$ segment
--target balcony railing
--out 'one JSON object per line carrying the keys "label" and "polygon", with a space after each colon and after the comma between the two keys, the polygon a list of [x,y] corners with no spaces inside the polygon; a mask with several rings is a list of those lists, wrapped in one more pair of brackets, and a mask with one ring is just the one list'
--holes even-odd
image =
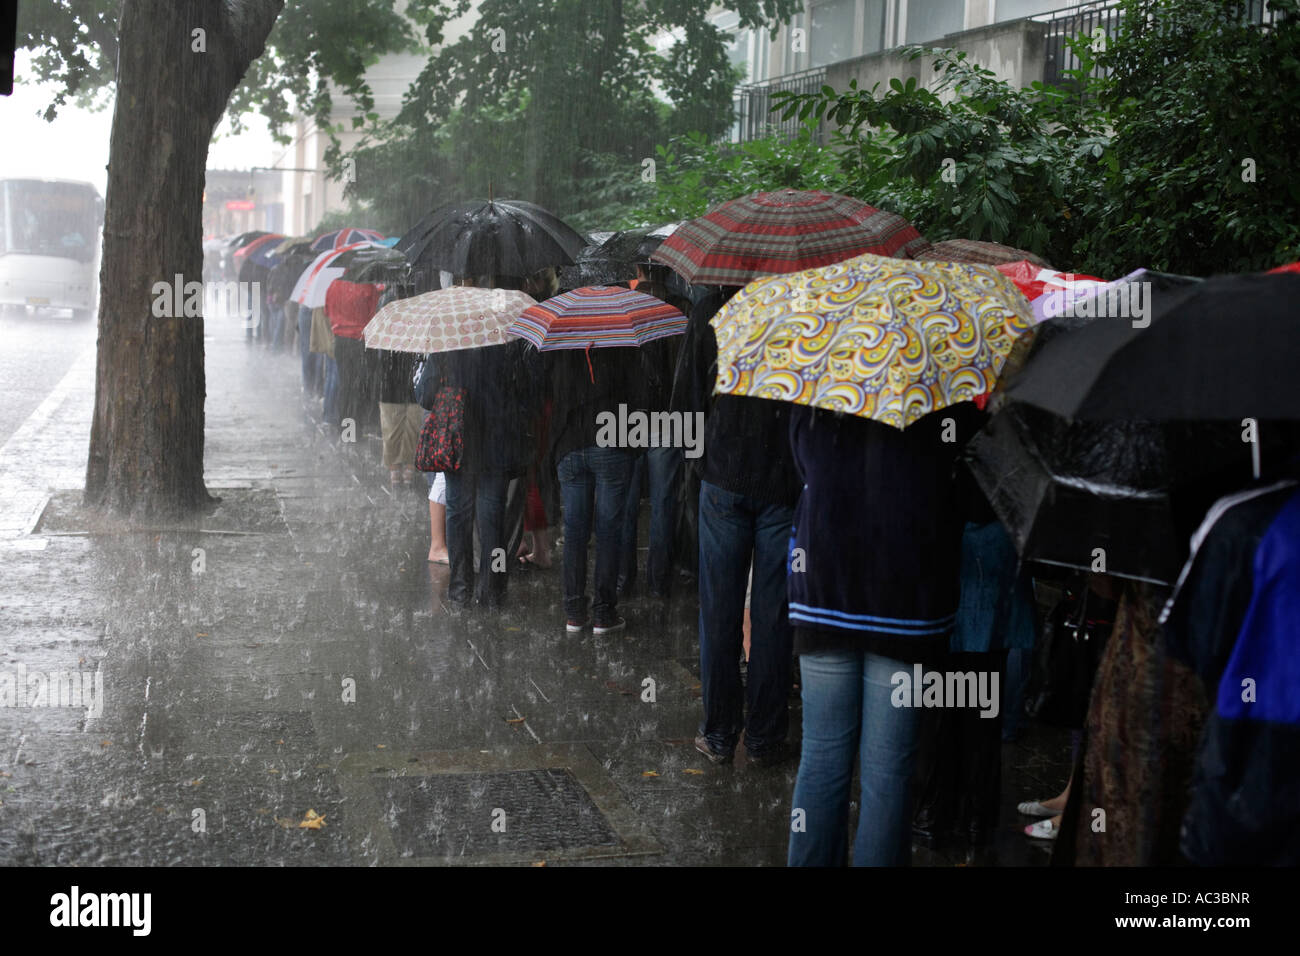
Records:
{"label": "balcony railing", "polygon": [[771,133],[777,133],[792,139],[797,135],[800,125],[797,117],[782,121],[779,113],[771,114],[772,94],[781,91],[791,91],[797,93],[817,92],[825,85],[827,73],[825,69],[814,69],[780,77],[769,82],[738,87],[734,96],[735,114],[731,137],[731,142],[745,142],[765,136]]}
{"label": "balcony railing", "polygon": [[[1038,15],[1030,18],[1046,24],[1044,82],[1053,85],[1065,85],[1069,82],[1065,71],[1079,69],[1080,61],[1068,46],[1071,39],[1085,41],[1098,35],[1098,29],[1103,30],[1108,38],[1115,35],[1121,17],[1120,0],[1104,0],[1100,2],[1077,5]],[[1265,0],[1246,0],[1242,4],[1242,21],[1259,26],[1270,26],[1282,16],[1278,11],[1271,8]],[[1104,76],[1105,70],[1098,66],[1091,71],[1093,76]]]}

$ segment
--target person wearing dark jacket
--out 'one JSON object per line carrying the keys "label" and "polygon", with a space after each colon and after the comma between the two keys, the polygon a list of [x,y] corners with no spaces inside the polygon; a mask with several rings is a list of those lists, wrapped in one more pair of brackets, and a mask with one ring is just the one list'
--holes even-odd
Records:
{"label": "person wearing dark jacket", "polygon": [[[666,599],[669,595],[678,499],[683,459],[683,448],[653,444],[636,457],[623,516],[622,551],[618,587],[620,595],[629,594],[637,578],[637,543],[641,493],[644,488],[650,501],[650,514],[646,568],[647,591],[655,597]],[[672,387],[682,336],[673,336],[654,341],[644,347],[647,376],[646,387],[647,410],[653,412],[670,409]],[[690,303],[672,294],[665,282],[653,277],[667,267],[638,265],[637,291],[661,299],[689,316]]]}
{"label": "person wearing dark jacket", "polygon": [[525,474],[534,450],[534,430],[541,407],[541,368],[534,350],[521,339],[503,345],[435,354],[427,360],[418,389],[422,406],[433,411],[440,389],[462,389],[464,393],[464,418],[461,430],[463,450],[459,469],[445,473],[447,488],[446,512],[449,575],[448,604],[458,610],[469,605],[474,570],[473,531],[477,520],[480,543],[478,580],[475,592],[478,604],[496,608],[504,603],[509,566],[505,510],[508,482]]}
{"label": "person wearing dark jacket", "polygon": [[[611,415],[618,421],[621,404],[626,411],[644,407],[644,360],[641,348],[603,348],[583,350],[562,350],[550,353],[552,393],[551,447],[560,483],[564,518],[564,597],[567,632],[580,632],[590,623],[596,635],[623,629],[625,622],[616,609],[622,514],[633,465],[633,451],[605,438],[601,423]],[[593,597],[589,616],[586,590],[587,549],[594,525],[596,543]]]}
{"label": "person wearing dark jacket", "polygon": [[[738,289],[718,286],[705,292],[693,306],[679,361],[673,396],[674,410],[706,414],[702,456],[693,463],[700,473],[699,512],[699,631],[704,715],[694,746],[714,764],[732,760],[742,730],[749,761],[756,764],[777,763],[787,756],[788,698],[792,675],[792,641],[786,595],[786,552],[799,486],[788,442],[789,404],[761,399],[712,395],[716,375],[717,343],[709,321]],[[747,686],[742,688],[740,665],[747,580],[752,564],[751,639]]]}
{"label": "person wearing dark jacket", "polygon": [[804,736],[793,806],[803,825],[792,827],[788,856],[789,865],[843,866],[848,854],[848,812],[854,761],[860,758],[861,803],[853,856],[854,865],[909,865],[911,844],[911,783],[922,704],[920,668],[945,657],[958,606],[964,500],[954,480],[957,456],[979,425],[978,411],[968,401],[928,414],[903,430],[862,418],[796,406],[790,416],[790,444],[804,486],[795,515],[788,583],[791,620],[801,664]]}

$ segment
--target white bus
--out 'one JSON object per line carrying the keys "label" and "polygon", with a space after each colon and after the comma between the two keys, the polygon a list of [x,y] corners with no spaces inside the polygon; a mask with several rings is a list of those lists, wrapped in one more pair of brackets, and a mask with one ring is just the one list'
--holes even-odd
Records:
{"label": "white bus", "polygon": [[104,204],[95,187],[88,182],[27,178],[0,179],[0,311],[66,309],[82,320],[93,317],[97,302],[100,238]]}

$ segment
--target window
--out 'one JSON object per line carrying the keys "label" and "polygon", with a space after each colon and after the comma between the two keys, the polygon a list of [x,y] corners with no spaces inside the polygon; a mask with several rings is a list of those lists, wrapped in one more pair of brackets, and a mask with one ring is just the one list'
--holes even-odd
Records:
{"label": "window", "polygon": [[906,0],[906,43],[924,43],[938,39],[947,34],[960,31],[964,28],[965,0]]}
{"label": "window", "polygon": [[887,10],[887,0],[865,0],[864,9],[863,40],[860,52],[864,54],[879,52],[885,48],[885,30]]}
{"label": "window", "polygon": [[994,17],[995,22],[1002,22],[1029,17],[1039,14],[1056,10],[1069,5],[1061,0],[996,0],[995,12]]}
{"label": "window", "polygon": [[855,0],[822,0],[811,5],[809,47],[810,65],[816,67],[844,60],[863,52],[854,48],[854,38]]}

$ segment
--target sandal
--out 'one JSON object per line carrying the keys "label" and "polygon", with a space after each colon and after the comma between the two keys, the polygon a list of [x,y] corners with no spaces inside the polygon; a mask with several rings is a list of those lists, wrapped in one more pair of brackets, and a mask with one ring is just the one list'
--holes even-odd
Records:
{"label": "sandal", "polygon": [[1024,832],[1026,836],[1032,839],[1045,840],[1055,840],[1059,834],[1059,829],[1052,819],[1045,819],[1024,828]]}

